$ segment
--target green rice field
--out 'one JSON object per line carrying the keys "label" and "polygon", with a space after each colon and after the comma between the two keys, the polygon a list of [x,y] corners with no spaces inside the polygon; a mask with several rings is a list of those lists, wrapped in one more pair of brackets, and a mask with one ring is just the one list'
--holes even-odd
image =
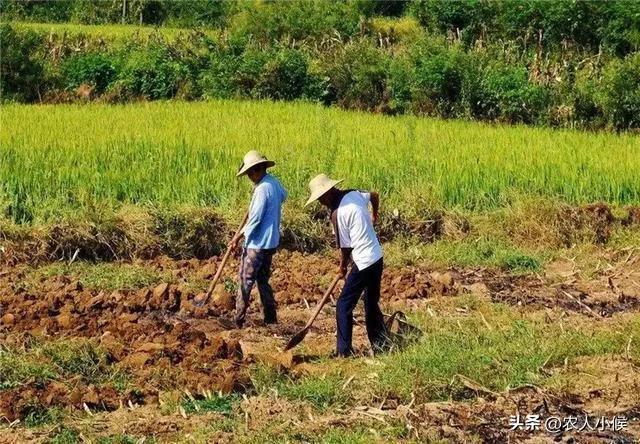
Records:
{"label": "green rice field", "polygon": [[62,214],[74,214],[98,206],[116,209],[123,204],[212,206],[224,211],[246,202],[251,187],[248,181],[234,177],[246,150],[257,149],[278,163],[273,171],[290,191],[289,206],[302,206],[306,197],[308,179],[321,172],[346,180],[345,186],[380,190],[387,205],[405,209],[424,204],[475,211],[505,207],[523,196],[543,197],[575,204],[603,201],[618,205],[640,203],[640,137],[629,134],[595,133],[550,130],[515,126],[493,126],[467,122],[426,119],[409,116],[389,117],[351,112],[304,103],[213,101],[209,102],[159,102],[122,105],[91,104],[57,105],[3,105],[1,113],[0,154],[0,215],[19,223],[51,222]]}

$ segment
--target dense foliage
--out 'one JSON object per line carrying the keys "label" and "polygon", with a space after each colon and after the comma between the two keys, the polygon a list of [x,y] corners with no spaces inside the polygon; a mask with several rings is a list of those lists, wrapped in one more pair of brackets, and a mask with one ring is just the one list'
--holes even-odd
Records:
{"label": "dense foliage", "polygon": [[387,16],[411,16],[417,18],[422,26],[434,33],[460,33],[468,44],[480,39],[533,41],[540,30],[546,43],[554,46],[570,43],[593,48],[606,44],[623,56],[637,47],[640,40],[640,4],[635,0],[602,1],[598,0],[401,0],[303,0],[282,2],[271,0],[182,0],[178,1],[148,0],[4,0],[0,5],[0,10],[8,19],[47,22],[67,22],[89,24],[125,23],[161,25],[182,27],[191,26],[228,27],[252,33],[258,37],[279,38],[286,34],[296,38],[321,35],[335,30],[344,35],[353,36],[360,30],[359,23],[360,17]]}
{"label": "dense foliage", "polygon": [[101,34],[79,32],[51,32],[41,28],[4,24],[0,30],[2,47],[0,92],[3,100],[36,101],[63,101],[87,98],[116,102],[134,99],[264,98],[278,100],[302,99],[388,114],[411,113],[422,115],[566,127],[627,129],[640,127],[640,57],[637,52],[640,41],[640,2],[629,0],[610,1],[464,0],[453,2],[441,0],[390,1],[352,0],[340,2],[304,0],[294,2],[193,0],[173,3],[147,0],[45,2],[34,0],[1,2],[3,16],[14,19],[87,23],[132,23],[216,27],[216,32],[186,31],[169,36],[160,29],[145,35],[133,33],[106,41]]}

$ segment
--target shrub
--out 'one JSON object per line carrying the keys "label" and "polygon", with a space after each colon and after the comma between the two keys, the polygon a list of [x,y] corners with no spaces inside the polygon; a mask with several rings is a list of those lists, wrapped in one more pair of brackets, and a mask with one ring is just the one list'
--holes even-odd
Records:
{"label": "shrub", "polygon": [[63,83],[67,89],[74,89],[83,84],[88,84],[92,85],[97,93],[103,93],[115,78],[117,73],[114,62],[105,53],[88,53],[74,56],[65,61],[62,66],[63,78]]}
{"label": "shrub", "polygon": [[412,94],[411,95],[412,68],[409,62],[403,59],[395,59],[390,62],[389,69],[388,89],[389,93],[389,97],[388,110],[390,114],[396,114],[403,113],[409,110],[411,106]]}
{"label": "shrub", "polygon": [[419,37],[423,33],[419,24],[413,17],[394,18],[374,17],[368,24],[368,28],[372,32],[374,37],[386,39],[388,42],[392,43],[410,41]]}
{"label": "shrub", "polygon": [[497,66],[499,67],[489,67],[485,70],[479,94],[475,117],[500,120],[511,123],[540,123],[541,116],[548,115],[547,111],[550,101],[549,93],[544,87],[529,83],[526,69],[519,67]]}
{"label": "shrub", "polygon": [[166,46],[154,44],[147,48],[140,50],[135,50],[127,54],[119,80],[126,93],[131,96],[140,96],[146,99],[164,99],[174,97],[179,87],[179,82],[187,73],[185,67],[172,59]]}
{"label": "shrub", "polygon": [[306,58],[300,51],[288,49],[279,50],[264,66],[256,86],[258,96],[263,97],[277,99],[289,100],[301,97],[307,82],[307,77],[308,63]]}
{"label": "shrub", "polygon": [[74,1],[72,8],[70,21],[77,23],[88,24],[97,24],[118,23],[121,19],[122,7],[120,2],[110,2],[98,0],[88,0],[86,1]]}
{"label": "shrub", "polygon": [[328,93],[327,98],[329,102],[336,102],[346,108],[373,110],[378,109],[388,102],[387,87],[389,58],[381,51],[375,48],[368,42],[363,40],[345,45],[337,49],[333,53],[325,55],[325,72],[329,78]]}
{"label": "shrub", "polygon": [[335,32],[341,36],[352,36],[356,34],[359,28],[359,13],[349,2],[336,2],[329,0],[301,0],[293,2],[281,2],[277,1],[263,2],[242,2],[240,13],[233,17],[230,27],[232,34],[241,35],[248,35],[262,43],[269,43],[285,38],[297,40],[321,38],[327,36],[335,36]]}
{"label": "shrub", "polygon": [[393,16],[397,17],[403,15],[409,1],[405,0],[355,0],[354,2],[357,10],[366,17],[377,16]]}
{"label": "shrub", "polygon": [[237,72],[240,61],[238,57],[224,50],[217,50],[212,53],[209,62],[209,67],[201,73],[198,82],[204,98],[232,98],[236,93],[236,85],[234,81],[234,77]]}
{"label": "shrub", "polygon": [[40,22],[60,22],[69,21],[73,6],[73,0],[59,0],[55,1],[41,0],[32,0],[28,1],[20,0],[3,0],[0,4],[0,13],[8,19],[21,20],[26,20]]}
{"label": "shrub", "polygon": [[607,15],[600,30],[602,33],[602,39],[605,46],[612,48],[618,56],[623,56],[640,49],[640,2],[633,0],[616,0],[618,1],[607,2]]}
{"label": "shrub", "polygon": [[208,98],[230,98],[236,96],[290,100],[304,97],[320,101],[326,93],[326,82],[322,73],[317,70],[309,73],[309,63],[306,55],[298,50],[285,48],[278,50],[271,50],[267,51],[249,47],[245,52],[237,56],[227,49],[216,50],[212,55],[208,69],[201,76],[199,82],[203,90],[204,96]]}
{"label": "shrub", "polygon": [[317,60],[310,60],[307,73],[307,81],[306,81],[302,96],[306,99],[326,103],[328,98],[329,92],[328,88],[330,79],[325,74],[320,64]]}
{"label": "shrub", "polygon": [[560,0],[552,2],[544,0],[505,0],[498,2],[475,0],[452,1],[442,0],[415,0],[408,8],[409,13],[417,18],[421,24],[429,30],[440,34],[453,33],[460,36],[467,45],[479,40],[510,40],[525,47],[536,40],[538,31],[542,31],[543,42],[546,47],[551,46],[557,48],[566,43],[578,45],[583,48],[594,49],[603,44],[613,48],[620,55],[626,55],[640,44],[640,13],[640,4],[633,0],[620,0],[605,2],[594,0],[575,1],[571,0]]}
{"label": "shrub", "polygon": [[220,26],[224,24],[227,15],[232,6],[232,2],[215,0],[183,0],[179,1],[163,2],[163,6],[166,11],[166,18],[165,23],[175,27],[188,27],[209,25],[212,26]]}
{"label": "shrub", "polygon": [[2,52],[0,59],[0,99],[4,100],[11,99],[21,101],[33,101],[39,98],[41,86],[44,82],[44,74],[42,62],[36,58],[34,54],[41,44],[39,37],[36,33],[29,31],[16,32],[12,27],[6,24],[0,24],[0,45]]}
{"label": "shrub", "polygon": [[471,117],[479,118],[484,115],[486,109],[485,102],[485,94],[483,90],[483,84],[485,73],[483,67],[487,65],[488,54],[480,53],[466,53],[466,62],[463,81],[462,94],[463,108],[466,116]]}
{"label": "shrub", "polygon": [[574,42],[581,45],[597,47],[599,40],[597,30],[602,26],[603,8],[607,2],[562,0],[551,2],[540,0],[511,0],[504,4],[502,16],[500,20],[508,36],[515,39],[527,35],[534,35],[541,29],[545,44],[558,45],[564,41]]}
{"label": "shrub", "polygon": [[269,58],[268,53],[257,49],[250,48],[243,53],[235,72],[232,78],[233,84],[236,90],[240,95],[248,97],[253,97],[257,95],[256,86],[258,84],[260,76]]}
{"label": "shrub", "polygon": [[466,60],[464,53],[454,50],[444,50],[440,48],[435,53],[418,51],[414,54],[415,68],[411,89],[412,89],[413,110],[430,115],[440,115],[446,117],[451,117],[461,113],[462,97]]}
{"label": "shrub", "polygon": [[604,74],[602,83],[601,102],[609,123],[613,128],[620,129],[640,128],[640,54],[629,55],[624,61],[614,60],[606,67]]}
{"label": "shrub", "polygon": [[[0,59],[0,97],[8,101],[67,100],[71,95],[60,91],[89,83],[103,100],[230,98],[238,97],[289,100],[303,98],[349,108],[392,114],[411,112],[448,118],[464,116],[480,120],[573,127],[629,129],[638,127],[638,55],[619,61],[612,56],[635,49],[640,42],[634,12],[640,7],[625,0],[598,5],[586,0],[581,6],[563,0],[547,8],[540,0],[508,1],[496,3],[473,0],[453,3],[441,0],[421,0],[407,6],[423,25],[440,33],[462,26],[462,40],[471,43],[471,34],[483,40],[472,50],[450,38],[427,36],[414,17],[375,17],[362,21],[353,14],[391,14],[383,5],[363,0],[341,1],[260,2],[216,5],[217,10],[206,11],[211,0],[189,0],[181,5],[137,0],[128,3],[127,21],[133,12],[140,9],[144,21],[186,17],[197,22],[234,17],[229,28],[214,38],[210,32],[192,31],[167,38],[160,31],[143,38],[139,34],[118,36],[106,43],[92,34],[74,33],[72,38],[55,37],[46,42],[41,32],[18,31],[8,24],[0,27],[3,53]],[[113,20],[115,5],[92,0],[88,2],[70,1],[68,6],[90,22]],[[543,31],[543,68],[540,77],[549,84],[537,84],[528,67],[536,36],[530,32],[539,25]],[[3,1],[1,10],[13,18],[28,15],[45,6],[39,2],[20,3]],[[570,28],[597,10],[612,22],[590,31]],[[495,44],[478,23],[490,23],[489,10],[497,13],[492,36],[508,35],[519,39]],[[585,48],[600,39],[612,46],[596,57],[586,57]],[[15,202],[10,211],[23,217],[22,202]],[[527,32],[509,27],[515,23],[532,27]],[[568,12],[568,24],[559,19],[562,11]],[[552,41],[565,38],[564,50]],[[577,48],[571,46],[572,41],[587,45]],[[360,32],[360,39],[345,39]]]}
{"label": "shrub", "polygon": [[572,95],[572,101],[574,116],[574,120],[580,127],[593,128],[602,127],[604,124],[604,112],[600,103],[598,102],[597,93],[598,86],[595,80],[582,73],[577,74]]}
{"label": "shrub", "polygon": [[166,42],[167,50],[178,67],[180,76],[177,97],[190,100],[202,98],[203,92],[199,79],[202,75],[210,66],[212,58],[211,55],[220,46],[216,40],[204,32],[198,31],[193,31],[186,34],[181,34],[173,41]]}
{"label": "shrub", "polygon": [[464,41],[469,44],[481,36],[486,28],[491,29],[495,28],[494,20],[497,15],[497,7],[498,3],[473,0],[450,1],[444,0],[417,0],[410,5],[410,13],[415,16],[422,25],[432,32],[447,33],[451,32],[456,34],[460,31]]}

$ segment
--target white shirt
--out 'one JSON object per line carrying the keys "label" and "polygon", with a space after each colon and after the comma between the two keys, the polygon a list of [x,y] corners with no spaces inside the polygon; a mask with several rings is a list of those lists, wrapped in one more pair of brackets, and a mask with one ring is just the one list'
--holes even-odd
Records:
{"label": "white shirt", "polygon": [[336,234],[340,248],[352,248],[352,260],[360,271],[372,265],[383,257],[382,249],[374,230],[372,220],[368,208],[368,204],[370,200],[370,193],[355,191],[351,191],[344,195],[341,200],[338,207],[335,211]]}

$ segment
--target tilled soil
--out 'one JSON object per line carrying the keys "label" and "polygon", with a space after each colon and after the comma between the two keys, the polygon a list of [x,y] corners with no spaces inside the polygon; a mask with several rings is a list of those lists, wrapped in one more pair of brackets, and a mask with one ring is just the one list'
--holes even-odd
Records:
{"label": "tilled soil", "polygon": [[[11,422],[23,417],[34,399],[44,406],[72,406],[78,409],[110,412],[128,405],[157,405],[160,389],[177,387],[197,393],[203,388],[225,392],[247,392],[252,387],[247,368],[250,363],[258,361],[293,370],[305,359],[300,354],[280,352],[288,337],[304,325],[314,303],[318,301],[333,275],[336,261],[322,256],[283,252],[276,256],[271,283],[276,290],[280,322],[274,326],[262,326],[258,298],[254,296],[248,327],[239,331],[232,324],[233,295],[219,286],[211,303],[202,308],[193,302],[199,298],[187,284],[188,276],[209,278],[214,274],[218,259],[179,261],[162,258],[143,264],[173,275],[176,283],[163,283],[149,288],[108,292],[86,289],[66,276],[43,277],[35,286],[25,284],[28,268],[20,265],[0,271],[0,343],[27,347],[32,338],[94,338],[107,352],[109,361],[134,376],[136,389],[122,393],[107,385],[72,382],[32,383],[0,391],[0,416]],[[492,301],[520,306],[526,309],[559,308],[564,311],[598,318],[640,309],[640,272],[634,261],[626,261],[617,268],[586,281],[562,270],[543,276],[531,275],[515,276],[493,270],[476,269],[432,271],[422,267],[387,268],[383,277],[382,303],[387,309],[398,308],[408,311],[422,308],[429,299],[472,293]],[[394,415],[404,416],[417,435],[436,426],[442,438],[464,442],[464,433],[472,431],[488,442],[504,442],[508,439],[524,440],[526,435],[508,434],[504,426],[515,406],[526,402],[530,412],[543,409],[560,411],[570,404],[560,397],[533,389],[504,394],[478,393],[479,399],[470,404],[405,406],[391,406]],[[333,310],[328,306],[306,340],[319,353],[328,355],[332,350],[334,338]],[[363,325],[357,325],[355,333],[357,346],[364,351],[366,343]],[[616,437],[593,436],[615,442],[633,442],[632,435],[620,434]],[[228,277],[235,278],[236,260],[225,270]]]}

